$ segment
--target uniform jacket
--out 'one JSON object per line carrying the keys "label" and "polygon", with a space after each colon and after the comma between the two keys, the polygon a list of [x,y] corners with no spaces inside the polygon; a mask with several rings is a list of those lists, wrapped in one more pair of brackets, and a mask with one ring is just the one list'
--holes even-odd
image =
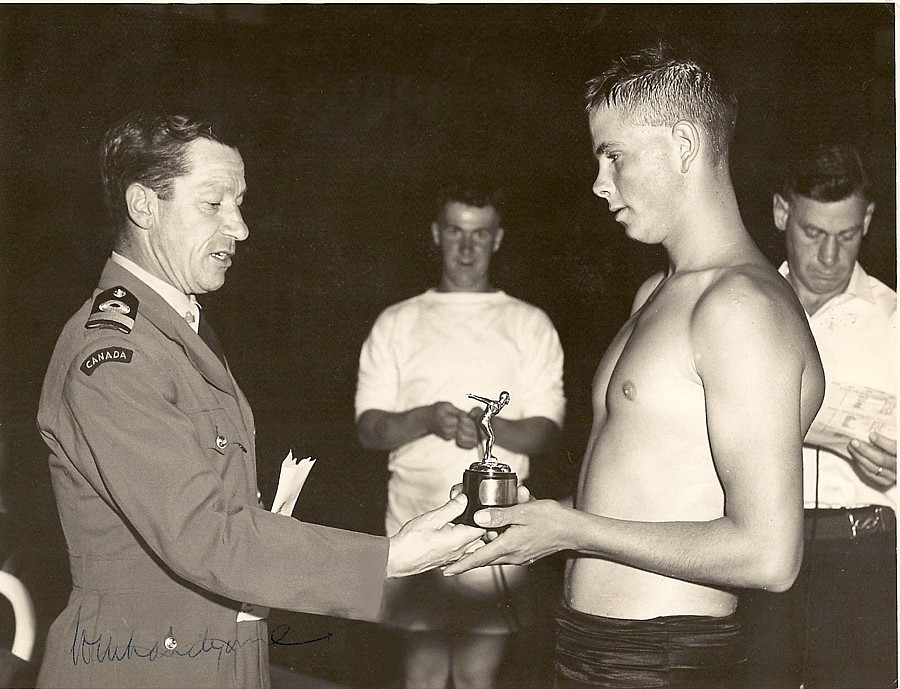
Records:
{"label": "uniform jacket", "polygon": [[[324,615],[376,619],[380,606],[389,543],[383,538],[313,525],[268,512],[258,504],[253,416],[247,402],[229,371],[176,311],[131,272],[109,261],[94,295],[66,325],[55,349],[43,387],[38,417],[39,430],[50,449],[50,470],[72,571],[73,589],[67,606],[50,628],[38,684],[49,687],[268,687],[268,633],[265,622],[236,621],[242,602]],[[102,300],[126,327],[85,327],[103,315],[98,308]],[[126,304],[136,298],[136,311]]]}

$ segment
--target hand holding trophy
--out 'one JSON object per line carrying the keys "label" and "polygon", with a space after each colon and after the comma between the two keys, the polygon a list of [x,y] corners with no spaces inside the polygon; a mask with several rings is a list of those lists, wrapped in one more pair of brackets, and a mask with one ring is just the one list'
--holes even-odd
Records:
{"label": "hand holding trophy", "polygon": [[491,425],[491,420],[510,400],[509,392],[502,391],[497,401],[470,394],[467,396],[486,405],[485,412],[481,420],[481,425],[486,434],[485,450],[482,461],[473,463],[463,474],[463,491],[468,499],[467,509],[453,522],[478,527],[472,518],[476,512],[487,507],[505,507],[517,504],[517,476],[508,466],[497,461],[492,452],[494,441],[494,435]]}

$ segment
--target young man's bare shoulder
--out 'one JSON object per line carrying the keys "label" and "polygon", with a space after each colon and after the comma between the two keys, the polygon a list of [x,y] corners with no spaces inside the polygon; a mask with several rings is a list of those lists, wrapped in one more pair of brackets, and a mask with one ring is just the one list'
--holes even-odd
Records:
{"label": "young man's bare shoulder", "polygon": [[748,263],[717,269],[712,273],[704,290],[698,299],[694,309],[693,318],[696,326],[719,328],[732,324],[739,324],[743,327],[750,326],[779,328],[794,322],[798,324],[804,322],[802,308],[793,291],[775,269],[767,264]]}
{"label": "young man's bare shoulder", "polygon": [[665,271],[659,271],[643,282],[637,291],[632,306],[631,313],[633,314],[643,306],[665,277]]}

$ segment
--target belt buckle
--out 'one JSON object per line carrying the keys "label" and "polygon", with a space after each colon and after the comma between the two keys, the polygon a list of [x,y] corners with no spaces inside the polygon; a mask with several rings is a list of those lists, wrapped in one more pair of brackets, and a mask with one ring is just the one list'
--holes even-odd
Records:
{"label": "belt buckle", "polygon": [[863,517],[857,517],[851,510],[847,514],[850,525],[851,538],[856,538],[861,535],[875,532],[879,532],[883,530],[883,516],[882,518],[883,507],[879,506],[875,506],[872,513]]}

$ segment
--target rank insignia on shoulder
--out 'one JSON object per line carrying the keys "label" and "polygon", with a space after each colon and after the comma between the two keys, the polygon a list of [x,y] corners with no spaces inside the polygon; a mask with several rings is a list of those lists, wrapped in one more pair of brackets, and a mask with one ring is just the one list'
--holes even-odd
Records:
{"label": "rank insignia on shoulder", "polygon": [[82,362],[80,368],[83,373],[89,376],[102,364],[108,362],[131,363],[133,356],[133,350],[119,346],[113,346],[100,349],[92,353]]}
{"label": "rank insignia on shoulder", "polygon": [[113,328],[127,334],[133,329],[138,309],[138,299],[123,287],[117,286],[99,293],[94,302],[91,314],[85,324],[85,328]]}

